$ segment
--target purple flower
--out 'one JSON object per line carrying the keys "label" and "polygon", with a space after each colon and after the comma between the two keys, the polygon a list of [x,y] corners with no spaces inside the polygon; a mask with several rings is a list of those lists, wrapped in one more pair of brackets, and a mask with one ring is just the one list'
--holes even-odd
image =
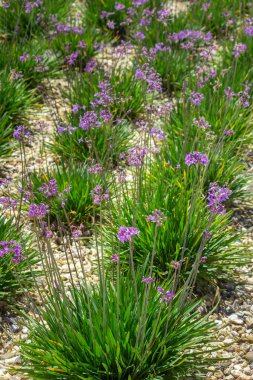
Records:
{"label": "purple flower", "polygon": [[212,214],[225,214],[226,212],[224,205],[221,204],[230,198],[229,197],[232,193],[232,191],[226,187],[225,188],[219,187],[216,182],[212,183],[211,182],[208,192],[207,201],[208,199],[208,204],[207,206]]}
{"label": "purple flower", "polygon": [[236,44],[233,49],[232,54],[233,55],[237,58],[239,58],[241,54],[242,54],[247,50],[247,46],[245,44],[239,43],[240,44]]}
{"label": "purple flower", "polygon": [[105,192],[104,193],[102,186],[98,185],[91,191],[91,195],[93,199],[94,204],[99,205],[103,202],[101,201],[105,201],[109,200],[109,191],[107,188]]}
{"label": "purple flower", "polygon": [[109,29],[114,30],[115,28],[115,22],[111,20],[108,20],[106,24]]}
{"label": "purple flower", "polygon": [[202,258],[201,256],[200,262],[202,263],[206,263],[207,261],[207,256],[203,256]]}
{"label": "purple flower", "polygon": [[118,262],[119,260],[119,256],[117,254],[113,254],[111,257],[111,260],[114,262]]}
{"label": "purple flower", "polygon": [[70,55],[66,57],[67,59],[66,63],[71,66],[72,65],[74,65],[80,53],[80,51],[78,50],[74,52]]}
{"label": "purple flower", "polygon": [[137,146],[129,150],[128,153],[127,163],[130,165],[137,167],[138,167],[144,164],[145,161],[144,160],[148,151],[148,148],[144,147],[139,147],[137,144]]}
{"label": "purple flower", "polygon": [[190,100],[192,104],[197,105],[199,105],[204,98],[204,95],[200,93],[196,92],[192,92],[190,96]]}
{"label": "purple flower", "polygon": [[133,0],[132,3],[133,5],[138,7],[145,4],[148,0]]}
{"label": "purple flower", "polygon": [[45,215],[49,213],[49,207],[46,205],[42,203],[41,203],[38,205],[32,203],[29,208],[28,215],[29,218],[41,219],[45,217]]}
{"label": "purple flower", "polygon": [[98,65],[96,60],[94,59],[96,58],[92,58],[91,60],[87,62],[85,67],[84,70],[85,71],[88,73],[93,73],[95,70],[97,66]]}
{"label": "purple flower", "polygon": [[125,9],[125,5],[117,2],[115,4],[115,9],[119,11]]}
{"label": "purple flower", "polygon": [[136,79],[141,80],[147,83],[148,88],[147,93],[151,93],[156,91],[161,93],[162,91],[162,81],[160,75],[151,67],[146,63],[143,66],[137,69],[135,75]]}
{"label": "purple flower", "polygon": [[84,226],[83,224],[78,225],[80,226],[76,226],[72,225],[71,228],[71,233],[72,237],[73,237],[77,238],[82,236],[82,230]]}
{"label": "purple flower", "polygon": [[165,303],[169,303],[175,296],[176,295],[172,292],[168,292],[170,291],[165,292],[163,288],[159,287],[158,286],[157,291],[162,294],[162,298],[161,296],[160,301],[164,301]]}
{"label": "purple flower", "polygon": [[208,11],[209,8],[211,4],[210,3],[206,3],[202,5],[201,9],[204,11]]}
{"label": "purple flower", "polygon": [[49,183],[43,183],[41,187],[38,188],[38,190],[48,197],[55,197],[53,196],[58,195],[58,187],[57,183],[55,179],[53,179],[48,182]]}
{"label": "purple flower", "polygon": [[32,139],[31,136],[32,135],[28,128],[28,127],[23,126],[21,125],[16,128],[13,133],[13,137],[22,142],[26,143],[30,143]]}
{"label": "purple flower", "polygon": [[195,151],[186,155],[185,160],[186,165],[190,166],[191,165],[196,165],[199,163],[205,167],[208,162],[208,158],[206,154],[203,154],[199,152]]}
{"label": "purple flower", "polygon": [[17,73],[15,69],[12,69],[10,72],[10,80],[12,81],[20,79],[24,76],[23,75],[22,71],[20,71]]}
{"label": "purple flower", "polygon": [[200,117],[199,119],[194,118],[193,120],[193,124],[198,127],[205,130],[211,127],[209,123],[208,122],[204,117]]}
{"label": "purple flower", "polygon": [[172,261],[171,264],[175,270],[178,270],[181,266],[181,262],[179,261]]}
{"label": "purple flower", "polygon": [[10,208],[14,210],[15,210],[17,205],[18,201],[13,199],[9,197],[4,197],[0,198],[0,205],[4,206],[3,207],[3,210],[6,210]]}
{"label": "purple flower", "polygon": [[162,9],[157,12],[158,18],[156,19],[160,22],[164,23],[165,26],[168,20],[167,20],[172,14],[170,10],[164,9]]}
{"label": "purple flower", "polygon": [[123,243],[124,243],[132,239],[133,236],[139,236],[140,232],[136,228],[132,227],[127,227],[123,226],[119,228],[118,235],[118,239]]}
{"label": "purple flower", "polygon": [[234,135],[234,131],[232,129],[228,130],[225,129],[224,132],[225,135]]}
{"label": "purple flower", "polygon": [[83,129],[84,130],[98,128],[102,125],[101,124],[96,113],[93,111],[87,111],[82,118],[82,116],[80,116],[79,121],[79,127]]}
{"label": "purple flower", "polygon": [[236,96],[237,94],[235,92],[231,91],[231,87],[229,87],[231,86],[227,87],[224,91],[225,94],[228,99]]}
{"label": "purple flower", "polygon": [[86,49],[87,47],[87,46],[84,42],[83,40],[80,40],[78,45],[76,46],[81,48],[83,49]]}
{"label": "purple flower", "polygon": [[76,131],[77,128],[76,127],[72,127],[67,124],[67,123],[62,122],[60,123],[59,123],[57,127],[57,131],[59,134],[68,133],[71,135],[72,135],[72,132]]}
{"label": "purple flower", "polygon": [[247,26],[244,30],[244,32],[247,36],[252,37],[253,35],[253,25],[251,25]]}
{"label": "purple flower", "polygon": [[137,38],[142,40],[145,39],[145,35],[141,32],[136,32],[133,36],[133,38]]}
{"label": "purple flower", "polygon": [[146,284],[151,283],[155,282],[155,280],[151,277],[145,277],[147,278],[143,277],[142,280],[143,283],[148,283]]}
{"label": "purple flower", "polygon": [[160,226],[164,223],[163,222],[167,220],[167,217],[165,217],[163,212],[157,209],[151,213],[153,214],[146,217],[147,220],[151,222],[156,223],[157,226]]}
{"label": "purple flower", "polygon": [[79,105],[78,104],[74,104],[72,108],[72,112],[76,114],[77,112],[78,114],[79,109]]}
{"label": "purple flower", "polygon": [[20,56],[20,61],[23,63],[27,61],[28,59],[29,61],[30,55],[27,53],[22,53],[24,54]]}
{"label": "purple flower", "polygon": [[153,137],[160,140],[164,140],[167,136],[161,129],[155,128],[151,128],[149,132],[150,135],[155,136]]}
{"label": "purple flower", "polygon": [[15,240],[12,240],[8,241],[0,241],[0,257],[3,257],[7,255],[11,257],[11,258],[14,263],[18,263],[23,259],[26,257],[22,255],[21,246],[21,244],[16,242]]}
{"label": "purple flower", "polygon": [[102,172],[102,166],[99,164],[95,164],[93,165],[87,169],[87,172],[91,174],[97,174]]}

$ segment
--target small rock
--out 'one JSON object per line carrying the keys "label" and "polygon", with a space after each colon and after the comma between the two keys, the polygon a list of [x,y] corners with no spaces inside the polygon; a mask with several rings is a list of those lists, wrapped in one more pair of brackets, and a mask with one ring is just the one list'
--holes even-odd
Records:
{"label": "small rock", "polygon": [[248,363],[252,364],[253,362],[253,351],[249,352],[245,355],[245,359],[249,362]]}
{"label": "small rock", "polygon": [[243,325],[244,323],[244,321],[243,320],[239,318],[237,314],[232,314],[229,316],[229,320],[234,324],[239,325]]}

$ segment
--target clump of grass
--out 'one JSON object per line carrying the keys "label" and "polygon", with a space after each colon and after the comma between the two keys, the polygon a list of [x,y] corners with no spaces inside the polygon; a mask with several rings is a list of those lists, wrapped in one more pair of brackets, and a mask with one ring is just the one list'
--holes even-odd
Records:
{"label": "clump of grass", "polygon": [[[141,379],[145,378],[156,379],[176,379],[180,377],[189,376],[193,373],[204,374],[209,364],[216,360],[210,357],[211,349],[209,345],[212,340],[211,335],[215,324],[201,317],[196,309],[200,303],[193,301],[180,306],[180,295],[176,296],[169,305],[160,300],[160,295],[153,283],[149,288],[149,297],[147,301],[147,288],[138,277],[138,303],[135,297],[131,279],[122,276],[117,286],[106,281],[106,291],[105,300],[99,287],[95,286],[71,289],[69,297],[58,293],[54,297],[49,298],[42,313],[43,319],[46,323],[40,323],[35,321],[31,324],[30,343],[22,343],[22,366],[20,370],[36,379],[66,379],[70,378],[119,379]],[[141,325],[141,310],[145,311],[146,319]]]}
{"label": "clump of grass", "polygon": [[28,91],[27,87],[24,82],[20,79],[15,80],[12,77],[12,73],[5,70],[0,72],[1,85],[0,92],[0,148],[0,156],[5,156],[11,152],[11,146],[10,142],[12,135],[14,126],[24,121],[26,117],[26,112],[29,111],[36,100],[36,96],[30,91]]}
{"label": "clump of grass", "polygon": [[[91,192],[95,186],[101,183],[100,175],[95,177],[88,173],[87,166],[77,164],[73,162],[68,165],[65,164],[59,165],[52,169],[48,169],[47,172],[33,173],[31,177],[31,183],[34,190],[34,200],[36,204],[49,202],[50,214],[51,223],[61,222],[68,225],[70,223],[82,223],[87,226],[91,221],[93,214],[93,204]],[[43,192],[39,190],[43,184],[48,184],[51,180],[55,180],[57,191],[54,197],[49,198]],[[96,209],[96,216],[98,212]],[[66,193],[63,192],[67,189]],[[63,194],[63,196],[58,195]],[[70,187],[68,192],[69,185]]]}
{"label": "clump of grass", "polygon": [[[25,292],[33,286],[34,282],[34,278],[38,276],[38,271],[30,269],[39,262],[39,257],[31,247],[31,240],[29,237],[22,234],[20,229],[18,230],[12,218],[8,220],[2,215],[0,218],[0,249],[1,253],[0,258],[0,300],[5,302],[9,305],[13,304],[19,295]],[[20,243],[20,249],[22,257],[20,261],[13,261],[12,258],[15,259],[19,258],[12,253],[5,254],[1,251],[4,249],[2,242],[11,242],[15,241],[8,246],[16,246]]]}

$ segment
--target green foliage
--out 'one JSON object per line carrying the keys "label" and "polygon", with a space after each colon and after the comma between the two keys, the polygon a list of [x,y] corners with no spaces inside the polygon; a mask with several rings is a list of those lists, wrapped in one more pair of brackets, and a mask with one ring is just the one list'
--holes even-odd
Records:
{"label": "green foliage", "polygon": [[[113,70],[110,74],[106,74],[104,71],[99,69],[95,72],[93,74],[85,73],[81,75],[76,75],[71,83],[71,91],[63,92],[72,105],[76,103],[80,105],[84,105],[87,109],[91,108],[91,102],[94,98],[95,94],[100,91],[98,84],[103,81],[107,81],[111,84],[112,92],[116,98],[114,102],[110,107],[110,111],[116,119],[117,117],[121,118],[134,119],[142,112],[146,103],[150,100],[150,96],[146,94],[141,82],[136,80],[135,75],[135,66],[121,71],[119,69]],[[74,120],[76,125],[77,118]]]}
{"label": "green foliage", "polygon": [[85,163],[92,155],[94,159],[98,158],[107,167],[115,166],[119,160],[120,153],[125,152],[130,145],[129,140],[131,136],[131,130],[127,123],[121,123],[114,125],[105,125],[100,127],[99,129],[84,131],[80,128],[71,134],[66,132],[62,134],[55,133],[54,138],[54,142],[50,145],[50,149],[55,153],[60,155],[61,158],[79,163]]}
{"label": "green foliage", "polygon": [[[54,77],[59,74],[58,62],[52,53],[48,49],[48,42],[42,38],[38,39],[34,39],[22,44],[18,43],[13,43],[7,42],[3,44],[0,44],[0,70],[6,69],[13,70],[17,73],[22,73],[22,79],[30,90],[36,87],[46,78]],[[28,54],[28,58],[23,62],[19,58],[25,54]]]}
{"label": "green foliage", "polygon": [[18,295],[28,290],[33,284],[34,277],[38,275],[38,271],[34,270],[34,268],[32,273],[31,270],[32,266],[39,262],[38,255],[31,249],[31,242],[29,237],[22,234],[20,228],[18,231],[12,219],[7,220],[4,216],[0,216],[0,241],[5,241],[14,240],[18,243],[21,243],[22,251],[22,256],[27,256],[18,263],[14,264],[9,256],[7,254],[0,258],[0,300],[8,301],[8,304],[12,304]]}
{"label": "green foliage", "polygon": [[29,111],[32,105],[36,101],[36,97],[34,97],[32,92],[28,91],[25,83],[21,80],[11,80],[11,74],[6,70],[4,71],[0,71],[0,79],[1,83],[0,92],[0,156],[4,156],[10,153],[11,149],[10,144],[10,140],[12,136],[13,127],[19,123],[20,124],[25,120],[26,116],[25,112]]}
{"label": "green foliage", "polygon": [[[61,65],[66,66],[67,61],[69,56],[74,52],[79,51],[79,55],[74,65],[69,65],[69,69],[75,67],[79,68],[80,72],[83,72],[87,62],[93,58],[97,53],[93,44],[101,42],[101,37],[93,27],[89,28],[84,28],[82,34],[76,34],[71,31],[67,34],[60,32],[53,38],[51,43],[51,47],[58,60]],[[80,46],[80,40],[87,46],[84,48]],[[103,44],[105,41],[103,38]]]}
{"label": "green foliage", "polygon": [[[118,287],[111,283],[107,283],[104,309],[101,288],[93,285],[88,291],[85,287],[71,290],[68,297],[57,292],[54,296],[49,298],[42,313],[44,323],[33,321],[31,324],[30,343],[22,343],[22,366],[18,369],[34,379],[96,379],[100,380],[117,379],[135,380],[140,379],[177,379],[187,377],[194,373],[198,375],[207,371],[208,365],[216,360],[210,357],[210,353],[214,348],[210,349],[211,336],[215,324],[208,321],[206,317],[200,317],[197,309],[199,302],[190,302],[180,306],[180,296],[175,297],[170,305],[160,302],[156,287],[152,284],[150,290],[145,327],[141,326],[140,311],[144,306],[146,298],[146,287],[139,276],[137,283],[138,293],[138,305],[134,296],[134,288],[129,277],[121,277]],[[141,334],[138,339],[138,332],[141,327]]]}
{"label": "green foliage", "polygon": [[[32,185],[35,191],[35,203],[41,203],[39,202],[49,203],[50,211],[50,216],[52,221],[60,220],[61,222],[82,223],[86,224],[90,222],[93,215],[93,201],[90,192],[95,186],[101,183],[101,179],[96,175],[92,175],[87,172],[87,167],[82,165],[78,165],[72,162],[67,166],[63,162],[61,166],[56,166],[52,169],[48,169],[47,172],[35,173],[31,176]],[[64,197],[57,200],[57,196],[50,198],[48,198],[41,192],[37,190],[43,183],[47,183],[54,178],[57,182],[59,194],[63,192]],[[61,205],[64,198],[67,198],[64,209]],[[68,188],[69,184],[71,188],[68,194],[63,191]],[[99,211],[95,209],[95,214]]]}
{"label": "green foliage", "polygon": [[[118,204],[111,206],[108,218],[111,222],[109,226],[105,226],[104,231],[106,237],[107,249],[109,256],[112,248],[109,243],[112,239],[112,235],[116,238],[120,226],[131,226],[133,222],[133,214],[135,219],[135,226],[140,232],[139,237],[134,240],[134,261],[140,265],[152,251],[154,245],[155,225],[145,219],[156,209],[163,211],[167,219],[162,226],[158,228],[154,263],[157,274],[161,277],[167,276],[173,270],[172,261],[182,261],[182,274],[185,278],[191,269],[202,240],[204,231],[208,228],[213,236],[207,242],[202,255],[207,257],[207,262],[200,266],[198,276],[208,282],[216,278],[230,278],[232,274],[236,276],[237,268],[250,262],[250,252],[242,246],[238,247],[240,236],[232,226],[230,218],[231,213],[216,216],[209,227],[209,213],[203,200],[203,192],[200,181],[194,186],[194,179],[185,172],[181,174],[179,170],[166,166],[158,165],[147,178],[142,177],[138,186],[138,203],[136,203],[136,195],[133,190],[124,191]],[[127,267],[129,255],[129,246],[121,244],[121,260]],[[191,169],[196,174],[195,169]],[[120,215],[117,214],[120,209]]]}
{"label": "green foliage", "polygon": [[49,28],[50,22],[50,18],[56,15],[58,20],[62,20],[69,11],[69,8],[72,3],[72,0],[43,0],[42,5],[38,7],[33,7],[30,12],[27,12],[25,6],[26,2],[22,0],[10,0],[8,8],[0,7],[0,33],[4,35],[4,37],[10,40],[16,39],[19,41],[29,40],[36,35],[42,35]]}
{"label": "green foliage", "polygon": [[[251,8],[247,0],[239,1],[241,0],[214,0],[207,2],[202,0],[198,0],[193,2],[189,8],[187,15],[189,19],[189,23],[197,24],[200,28],[203,27],[208,31],[219,36],[226,35],[231,32],[234,27],[234,22],[227,22],[232,19],[239,20],[249,14]],[[208,11],[203,8],[203,4],[210,4]]]}

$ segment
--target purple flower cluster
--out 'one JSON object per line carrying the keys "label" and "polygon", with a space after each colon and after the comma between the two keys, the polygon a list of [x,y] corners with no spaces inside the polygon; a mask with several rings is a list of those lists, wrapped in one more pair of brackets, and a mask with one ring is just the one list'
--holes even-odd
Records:
{"label": "purple flower cluster", "polygon": [[91,195],[93,199],[94,204],[99,205],[103,202],[101,201],[108,201],[109,199],[109,191],[110,190],[106,189],[105,193],[101,185],[97,185],[91,192]]}
{"label": "purple flower cluster", "polygon": [[127,163],[132,166],[138,167],[142,165],[144,165],[145,161],[144,160],[149,150],[148,148],[144,147],[139,147],[137,144],[137,146],[129,150],[127,154]]}
{"label": "purple flower cluster", "polygon": [[66,25],[61,22],[59,22],[56,27],[56,33],[62,33],[66,34],[66,35],[70,33],[79,34],[83,34],[84,30],[75,26],[70,26]]}
{"label": "purple flower cluster", "polygon": [[22,71],[16,72],[15,68],[14,70],[13,68],[10,72],[10,80],[12,81],[17,80],[23,78],[23,74]]}
{"label": "purple flower cluster", "polygon": [[77,60],[80,54],[80,51],[78,50],[73,52],[68,56],[66,58],[66,64],[70,66],[73,66]]}
{"label": "purple flower cluster", "polygon": [[19,58],[22,63],[23,63],[29,60],[30,59],[30,55],[27,53],[22,53],[24,54],[19,57]]}
{"label": "purple flower cluster", "polygon": [[178,42],[184,40],[188,40],[194,43],[199,41],[202,40],[205,42],[210,42],[212,39],[212,34],[209,32],[205,33],[201,31],[191,30],[181,30],[181,31],[176,33],[172,33],[168,38],[168,41],[171,42]]}
{"label": "purple flower cluster", "polygon": [[99,164],[95,164],[91,166],[87,169],[87,171],[88,173],[93,174],[98,174],[102,172],[102,166]]}
{"label": "purple flower cluster", "polygon": [[120,242],[124,243],[132,239],[133,236],[139,236],[140,232],[140,231],[133,227],[127,227],[123,226],[119,228],[118,234],[118,238]]}
{"label": "purple flower cluster", "polygon": [[237,58],[239,58],[241,54],[245,53],[246,49],[247,51],[247,46],[245,44],[239,43],[240,44],[236,44],[233,49],[232,54],[233,55]]}
{"label": "purple flower cluster", "polygon": [[160,75],[151,67],[150,67],[148,63],[144,63],[143,66],[137,69],[135,75],[136,79],[141,80],[147,83],[148,88],[147,92],[149,93],[156,92],[156,91],[160,93],[162,92],[162,81]]}
{"label": "purple flower cluster", "polygon": [[4,211],[5,210],[6,210],[10,208],[10,209],[15,210],[18,202],[17,200],[13,199],[10,197],[4,197],[0,198],[0,205],[2,205]]}
{"label": "purple flower cluster", "polygon": [[58,124],[57,128],[57,132],[60,134],[68,133],[68,134],[72,135],[72,132],[76,131],[77,129],[76,127],[72,127],[66,123],[64,122],[62,122]]}
{"label": "purple flower cluster", "polygon": [[29,208],[28,215],[29,218],[34,219],[41,219],[45,217],[49,212],[49,207],[46,205],[42,203],[41,203],[37,205],[33,203],[32,203]]}
{"label": "purple flower cluster", "polygon": [[204,98],[204,95],[200,93],[196,92],[192,92],[190,95],[190,100],[193,105],[199,105]]}
{"label": "purple flower cluster", "polygon": [[227,201],[232,193],[232,191],[226,187],[223,188],[219,186],[214,182],[215,183],[211,183],[208,192],[207,201],[208,199],[208,206],[207,206],[212,214],[225,214],[226,212],[225,208],[224,207],[223,202]]}
{"label": "purple flower cluster", "polygon": [[252,37],[253,35],[253,18],[248,18],[250,19],[246,19],[246,26],[244,30],[244,32],[247,36]]}
{"label": "purple flower cluster", "polygon": [[162,298],[161,296],[160,301],[164,301],[165,303],[169,303],[175,296],[176,295],[172,292],[166,291],[166,293],[162,287],[158,287],[157,290],[158,292],[162,294]]}
{"label": "purple flower cluster", "polygon": [[156,210],[152,212],[152,214],[147,216],[146,219],[151,222],[156,223],[157,226],[161,226],[163,223],[163,222],[167,220],[167,217],[164,216],[164,212],[161,211],[157,209]]}
{"label": "purple flower cluster", "polygon": [[52,179],[47,183],[43,183],[41,187],[38,188],[38,190],[48,197],[50,198],[56,196],[54,195],[58,195],[58,186],[56,180],[57,179]]}
{"label": "purple flower cluster", "polygon": [[119,256],[117,254],[113,254],[111,257],[111,260],[114,262],[118,262],[119,260]]}
{"label": "purple flower cluster", "polygon": [[82,116],[80,116],[79,121],[79,127],[84,130],[99,128],[101,125],[101,123],[97,115],[94,111],[88,111]]}
{"label": "purple flower cluster", "polygon": [[0,241],[0,257],[3,257],[7,255],[10,256],[13,263],[18,263],[23,259],[26,257],[22,255],[21,246],[21,244],[16,242],[15,240],[11,240],[9,241]]}
{"label": "purple flower cluster", "polygon": [[194,118],[193,121],[193,125],[194,125],[200,128],[205,130],[211,127],[207,120],[202,116],[202,117],[197,118],[199,119]]}
{"label": "purple flower cluster", "polygon": [[20,141],[21,142],[26,143],[30,143],[32,140],[32,135],[28,128],[28,127],[23,126],[21,125],[16,128],[13,133],[13,137]]}
{"label": "purple flower cluster", "polygon": [[31,13],[34,8],[38,8],[38,7],[42,6],[43,2],[40,0],[36,0],[32,2],[30,1],[26,1],[24,5],[25,11],[25,13],[29,14],[30,13]]}
{"label": "purple flower cluster", "polygon": [[142,280],[142,282],[147,284],[155,282],[155,280],[151,277],[145,277],[147,278],[143,277]]}
{"label": "purple flower cluster", "polygon": [[208,162],[208,158],[206,154],[203,154],[199,152],[195,151],[186,155],[185,160],[185,164],[189,166],[193,165],[197,165],[199,163],[204,166],[206,166]]}
{"label": "purple flower cluster", "polygon": [[160,140],[164,140],[167,136],[161,129],[157,128],[151,128],[149,132],[149,134],[155,138]]}

